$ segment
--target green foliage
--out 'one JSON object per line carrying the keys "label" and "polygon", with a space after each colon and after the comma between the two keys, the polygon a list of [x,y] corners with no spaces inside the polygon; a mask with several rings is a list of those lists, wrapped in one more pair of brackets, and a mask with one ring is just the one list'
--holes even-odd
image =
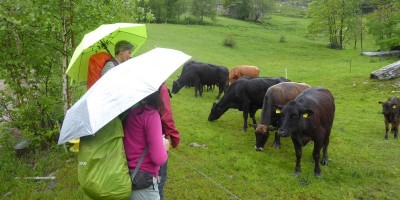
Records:
{"label": "green foliage", "polygon": [[233,17],[243,20],[247,20],[260,21],[262,17],[262,16],[266,15],[270,13],[274,10],[275,6],[275,0],[245,0],[241,1],[233,0],[223,0],[222,5],[226,8],[232,9],[233,13]]}
{"label": "green foliage", "polygon": [[216,11],[216,7],[215,0],[193,0],[192,2],[191,13],[193,16],[201,20],[199,21],[202,22],[204,21],[204,17],[208,17],[215,21],[217,13]]}
{"label": "green foliage", "polygon": [[349,0],[345,1],[341,0],[318,0],[316,1],[312,1],[309,6],[309,16],[311,19],[311,23],[307,26],[309,33],[314,34],[323,34],[329,38],[329,47],[335,49],[341,49],[344,47],[344,43],[347,39],[348,33],[346,30],[351,29],[355,29],[359,20],[352,20],[357,17],[358,17],[361,9],[360,4],[360,0]]}
{"label": "green foliage", "polygon": [[230,47],[233,48],[236,44],[235,40],[233,36],[227,36],[229,37],[225,38],[223,42],[224,46]]}
{"label": "green foliage", "polygon": [[[0,79],[5,80],[6,90],[0,90],[0,115],[3,122],[7,122],[14,127],[20,129],[24,138],[34,141],[38,146],[45,147],[54,142],[58,135],[59,125],[63,120],[65,102],[62,95],[68,83],[63,84],[64,68],[73,50],[84,34],[96,28],[103,23],[128,22],[134,22],[131,11],[134,5],[129,1],[74,1],[62,2],[54,1],[50,2],[44,1],[15,1],[5,0],[0,3],[0,43],[1,47],[0,52],[1,65],[0,72]],[[74,19],[80,24],[74,24]]]}
{"label": "green foliage", "polygon": [[62,103],[59,94],[61,94],[60,79],[63,72],[57,66],[61,65],[60,61],[61,55],[57,49],[62,49],[61,44],[57,42],[54,34],[60,26],[54,25],[54,21],[48,20],[53,18],[51,9],[57,8],[56,5],[48,4],[42,5],[34,2],[26,1],[5,1],[1,7],[0,12],[4,19],[0,21],[0,25],[5,30],[0,33],[0,43],[2,47],[7,49],[7,51],[0,51],[1,58],[4,64],[0,72],[0,77],[5,80],[8,90],[1,90],[0,103],[2,107],[0,114],[8,117],[3,119],[8,122],[13,126],[19,129],[29,138],[52,139],[56,136],[57,132],[47,132],[56,129],[63,116]]}
{"label": "green foliage", "polygon": [[151,22],[155,20],[154,14],[151,13],[151,8],[149,4],[149,0],[137,0],[136,3],[136,7],[135,5],[134,12],[136,17],[135,18],[137,22],[147,22],[147,23]]}
{"label": "green foliage", "polygon": [[277,3],[275,11],[276,14],[283,15],[291,17],[306,17],[307,13],[307,4],[300,6],[290,4],[283,2],[279,2],[281,3]]}
{"label": "green foliage", "polygon": [[391,48],[389,47],[395,46],[400,44],[400,11],[399,13],[400,7],[400,2],[393,0],[386,1],[380,1],[376,2],[377,8],[370,16],[369,14],[367,25],[369,33],[374,37],[375,41],[379,46],[381,50],[387,50]]}

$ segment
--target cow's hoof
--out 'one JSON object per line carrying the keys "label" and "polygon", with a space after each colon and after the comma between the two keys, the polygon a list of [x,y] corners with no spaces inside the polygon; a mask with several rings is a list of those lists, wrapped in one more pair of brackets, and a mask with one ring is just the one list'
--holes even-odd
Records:
{"label": "cow's hoof", "polygon": [[388,140],[388,137],[384,136],[386,137],[383,139]]}
{"label": "cow's hoof", "polygon": [[321,161],[321,164],[324,165],[328,165],[329,159],[325,158],[324,157]]}
{"label": "cow's hoof", "polygon": [[280,149],[281,145],[279,144],[274,144],[275,149]]}
{"label": "cow's hoof", "polygon": [[315,172],[315,176],[316,178],[320,178],[321,177],[321,173],[319,172]]}
{"label": "cow's hoof", "polygon": [[256,146],[256,151],[260,151],[258,152],[263,151],[263,148],[259,147],[258,149]]}
{"label": "cow's hoof", "polygon": [[300,171],[296,171],[292,174],[296,177],[298,177],[300,173]]}

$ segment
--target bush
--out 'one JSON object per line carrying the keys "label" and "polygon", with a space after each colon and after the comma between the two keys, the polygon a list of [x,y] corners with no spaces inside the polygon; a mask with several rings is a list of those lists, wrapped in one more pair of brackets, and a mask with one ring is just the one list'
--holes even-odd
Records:
{"label": "bush", "polygon": [[281,35],[280,39],[279,40],[280,43],[285,43],[286,41],[285,36]]}
{"label": "bush", "polygon": [[233,48],[236,44],[236,43],[233,37],[231,36],[230,36],[226,38],[223,43],[224,45],[225,46]]}

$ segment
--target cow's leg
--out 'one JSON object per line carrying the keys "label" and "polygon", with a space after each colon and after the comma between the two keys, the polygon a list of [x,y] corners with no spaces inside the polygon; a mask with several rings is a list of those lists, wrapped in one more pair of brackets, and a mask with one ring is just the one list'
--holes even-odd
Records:
{"label": "cow's leg", "polygon": [[279,149],[281,146],[280,137],[278,133],[279,132],[275,132],[275,136],[274,145],[275,149]]}
{"label": "cow's leg", "polygon": [[322,147],[322,141],[318,140],[317,140],[315,141],[314,142],[313,158],[314,160],[314,173],[316,177],[320,177],[321,169],[320,171],[319,161],[320,155],[320,151]]}
{"label": "cow's leg", "polygon": [[246,102],[243,106],[243,114],[244,122],[242,130],[244,131],[248,131],[247,130],[248,125],[247,124],[249,112],[249,104],[247,103]]}
{"label": "cow's leg", "polygon": [[300,163],[302,155],[302,147],[300,143],[292,136],[292,140],[295,150],[296,160],[296,164],[294,174],[294,176],[298,176],[300,174],[301,170],[301,165]]}
{"label": "cow's leg", "polygon": [[385,120],[385,131],[386,131],[385,135],[385,139],[388,140],[388,134],[389,128],[389,124],[387,120]]}
{"label": "cow's leg", "polygon": [[243,116],[244,122],[243,126],[242,131],[247,131],[247,125],[248,117],[248,113],[247,109],[244,109],[243,112]]}
{"label": "cow's leg", "polygon": [[204,87],[200,82],[199,85],[199,96],[202,97]]}
{"label": "cow's leg", "polygon": [[221,85],[217,86],[219,87],[219,93],[217,97],[215,98],[218,99],[219,99],[221,95],[224,90],[224,87]]}
{"label": "cow's leg", "polygon": [[398,129],[400,121],[398,120],[396,120],[393,125],[394,131],[394,138],[397,139],[398,139]]}
{"label": "cow's leg", "polygon": [[329,138],[329,134],[328,134],[325,139],[324,142],[322,149],[323,147],[323,157],[321,161],[321,164],[324,165],[328,165],[329,160],[328,155],[328,147],[330,139]]}
{"label": "cow's leg", "polygon": [[255,117],[256,110],[252,109],[251,111],[250,109],[250,116],[252,120],[253,124],[257,124]]}

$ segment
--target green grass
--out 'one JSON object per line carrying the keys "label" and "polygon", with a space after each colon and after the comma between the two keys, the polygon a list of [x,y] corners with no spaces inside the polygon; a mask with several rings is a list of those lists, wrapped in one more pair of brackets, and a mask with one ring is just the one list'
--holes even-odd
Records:
{"label": "green grass", "polygon": [[[394,59],[385,59],[360,56],[360,50],[347,49],[342,51],[327,49],[327,41],[322,37],[311,38],[306,36],[307,19],[273,16],[261,24],[246,22],[220,17],[217,25],[211,26],[193,25],[189,26],[165,24],[147,24],[149,38],[141,52],[149,50],[156,46],[180,50],[190,55],[196,60],[231,67],[243,64],[254,65],[261,68],[261,76],[285,76],[287,71],[288,78],[293,81],[304,82],[325,87],[332,91],[335,98],[336,110],[329,149],[330,165],[321,167],[323,177],[319,178],[314,177],[311,153],[313,147],[312,143],[303,148],[302,173],[297,177],[293,176],[295,164],[294,149],[290,138],[282,138],[282,149],[274,149],[272,136],[268,141],[263,152],[254,151],[255,140],[252,128],[245,132],[240,131],[243,124],[242,113],[237,110],[229,110],[219,119],[213,122],[207,122],[212,103],[216,101],[217,91],[204,93],[202,98],[194,98],[194,88],[184,88],[171,99],[176,124],[181,134],[181,142],[179,148],[170,150],[169,167],[169,177],[165,190],[167,199],[234,199],[233,194],[242,199],[400,199],[399,187],[400,175],[399,140],[394,140],[392,133],[388,140],[384,140],[384,125],[378,101],[384,101],[391,96],[399,95],[400,91],[397,80],[387,81],[379,81],[368,79],[371,72],[395,61]],[[12,151],[12,144],[1,144],[0,178],[7,184],[0,184],[0,199],[87,199],[80,188],[77,179],[76,154],[66,154],[61,146],[35,154],[23,159],[16,159]],[[44,176],[56,171],[56,186],[53,190],[46,190],[47,181],[18,180],[13,177]],[[236,43],[234,48],[224,47],[223,42],[228,36],[232,36]],[[167,81],[167,85],[172,89],[172,83],[180,73],[180,68]],[[205,144],[207,148],[191,147],[191,143]],[[376,49],[371,41],[364,49],[371,50]],[[285,43],[279,42],[281,36],[285,36]],[[260,114],[259,110],[256,115],[258,121]]]}

